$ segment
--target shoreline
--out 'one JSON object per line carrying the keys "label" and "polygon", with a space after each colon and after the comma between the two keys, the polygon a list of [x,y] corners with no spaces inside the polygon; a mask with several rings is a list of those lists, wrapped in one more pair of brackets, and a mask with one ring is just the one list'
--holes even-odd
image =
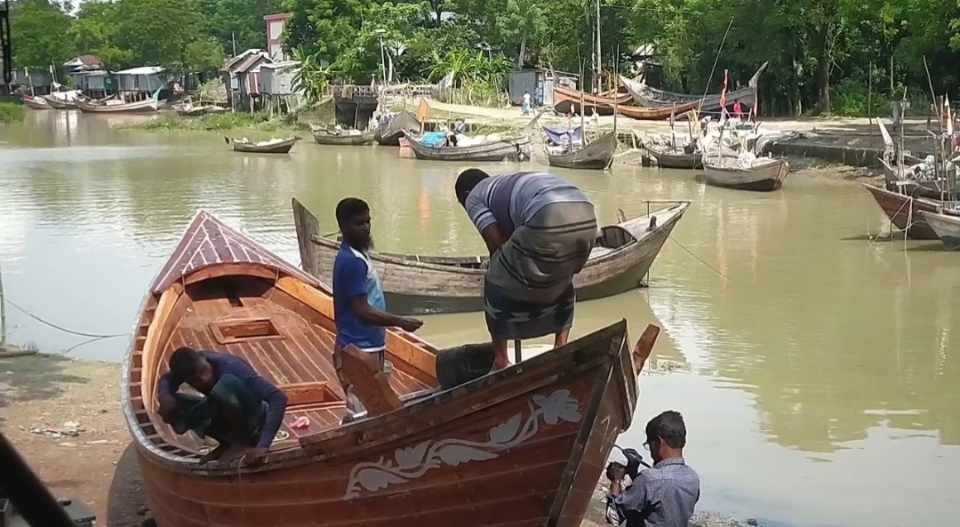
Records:
{"label": "shoreline", "polygon": [[[68,358],[58,355],[37,354],[28,356],[8,357],[0,356],[0,428],[56,497],[78,500],[94,510],[99,524],[111,527],[140,527],[149,515],[130,436],[123,419],[118,399],[121,364],[117,363]],[[604,525],[604,483],[601,478],[581,527],[600,527]],[[741,527],[749,524],[712,512],[698,511],[690,525],[698,527]]]}

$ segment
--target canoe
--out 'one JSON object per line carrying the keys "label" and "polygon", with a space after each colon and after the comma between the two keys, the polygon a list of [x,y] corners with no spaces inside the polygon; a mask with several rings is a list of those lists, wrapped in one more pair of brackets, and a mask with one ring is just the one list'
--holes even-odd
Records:
{"label": "canoe", "polygon": [[89,113],[130,113],[153,112],[158,111],[161,102],[153,98],[148,98],[140,101],[129,103],[123,103],[116,99],[111,99],[104,102],[97,102],[87,99],[78,99],[77,106],[82,112]]}
{"label": "canoe", "polygon": [[366,145],[372,143],[374,136],[372,132],[364,132],[357,134],[333,131],[319,128],[313,128],[312,132],[316,143],[326,145]]}
{"label": "canoe", "polygon": [[[671,108],[675,105],[681,106],[695,101],[699,104],[703,97],[703,106],[700,111],[718,111],[721,107],[721,94],[710,94],[706,96],[694,94],[683,94],[661,90],[649,87],[644,82],[620,76],[620,80],[627,90],[636,105],[643,107],[650,107]],[[734,101],[738,100],[743,104],[752,108],[756,102],[757,84],[760,76],[767,66],[765,62],[756,72],[745,87],[730,92],[725,96],[728,103],[732,105]]]}
{"label": "canoe", "polygon": [[639,120],[662,120],[669,119],[672,114],[678,115],[697,108],[699,104],[698,100],[671,108],[660,107],[641,107],[624,105],[618,106],[618,113],[626,117]]}
{"label": "canoe", "polygon": [[548,159],[551,166],[579,169],[604,169],[609,166],[618,146],[618,140],[615,132],[609,132],[583,147],[566,153],[555,154],[548,152]]}
{"label": "canoe", "polygon": [[281,154],[289,153],[295,143],[300,140],[299,136],[286,139],[257,142],[253,142],[243,139],[227,139],[232,145],[234,151],[248,153]]}
{"label": "canoe", "polygon": [[674,150],[662,145],[644,144],[644,148],[657,160],[657,164],[661,168],[676,169],[699,169],[703,168],[702,153],[698,151],[690,153]]}
{"label": "canoe", "polygon": [[416,116],[410,112],[406,111],[402,111],[380,123],[374,133],[374,139],[378,144],[388,146],[399,146],[399,141],[404,135],[404,131],[419,132],[422,127]]}
{"label": "canoe", "polygon": [[[370,251],[369,256],[378,272],[390,311],[405,314],[423,314],[478,311],[482,310],[482,286],[487,260],[486,256],[463,257],[406,255]],[[644,278],[664,243],[689,206],[689,202],[669,202],[669,205],[649,213],[652,202],[647,203],[648,214],[603,227],[602,234],[583,270],[573,278],[578,300],[587,300],[611,296],[642,286]],[[339,247],[339,241],[322,236],[317,218],[294,198],[293,208],[302,266],[305,271],[324,280],[331,280],[334,259]]]}
{"label": "canoe", "polygon": [[601,115],[613,115],[614,104],[623,105],[630,103],[631,97],[629,93],[616,95],[616,101],[611,93],[597,95],[582,93],[577,90],[558,86],[554,88],[554,110],[561,114],[573,113],[580,114],[581,99],[588,114],[597,113]]}
{"label": "canoe", "polygon": [[39,110],[46,110],[51,108],[51,107],[47,100],[40,96],[35,97],[24,95],[21,99],[24,104],[28,107],[32,109]]}
{"label": "canoe", "polygon": [[870,192],[878,204],[893,224],[898,228],[906,231],[908,237],[913,239],[930,240],[940,238],[919,212],[936,212],[940,210],[941,202],[919,197],[913,197],[868,184],[863,185]]}
{"label": "canoe", "polygon": [[[638,376],[659,330],[650,325],[631,354],[625,320],[516,365],[443,390],[438,387],[438,350],[417,337],[396,329],[388,329],[386,354],[392,365],[388,390],[399,397],[395,409],[361,417],[341,427],[340,420],[346,414],[344,396],[333,368],[334,317],[331,296],[323,285],[207,213],[199,212],[149,289],[140,310],[131,347],[123,360],[121,407],[133,440],[151,514],[162,527],[297,525],[301,526],[350,525],[362,527],[486,526],[496,524],[578,526],[589,507],[595,486],[618,435],[630,426],[638,398]],[[198,461],[204,446],[193,434],[178,436],[156,415],[158,382],[174,349],[186,345],[239,355],[288,396],[287,414],[263,464],[255,467],[228,460],[203,465]],[[306,429],[291,426],[301,417],[307,418]]]}
{"label": "canoe", "polygon": [[732,157],[720,157],[703,160],[705,181],[710,185],[741,190],[762,191],[772,191],[780,188],[785,178],[789,173],[789,165],[786,161],[777,159],[759,158],[755,160],[750,168],[743,168],[737,164],[737,159]]}
{"label": "canoe", "polygon": [[52,94],[44,95],[43,97],[50,106],[55,109],[59,109],[68,110],[77,109],[77,101],[76,96],[80,91],[75,91],[73,92],[57,92]]}
{"label": "canoe", "polygon": [[919,213],[921,219],[925,221],[942,241],[946,249],[951,250],[960,250],[960,216],[920,210]]}
{"label": "canoe", "polygon": [[516,161],[529,160],[530,156],[529,147],[530,141],[528,137],[509,138],[476,145],[464,146],[429,146],[420,142],[417,136],[408,131],[403,131],[417,159],[444,161],[479,162],[487,161],[496,162],[505,160]]}

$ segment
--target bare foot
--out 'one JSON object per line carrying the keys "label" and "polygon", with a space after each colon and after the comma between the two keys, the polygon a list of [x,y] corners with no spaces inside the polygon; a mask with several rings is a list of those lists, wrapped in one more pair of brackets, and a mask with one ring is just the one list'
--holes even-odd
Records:
{"label": "bare foot", "polygon": [[203,455],[200,459],[200,464],[205,464],[220,459],[227,450],[229,448],[225,445],[218,445],[216,448]]}

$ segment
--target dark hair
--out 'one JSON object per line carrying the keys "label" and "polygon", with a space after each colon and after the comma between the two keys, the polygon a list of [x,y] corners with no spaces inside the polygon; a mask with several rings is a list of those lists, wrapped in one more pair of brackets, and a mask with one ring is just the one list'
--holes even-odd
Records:
{"label": "dark hair", "polygon": [[681,414],[676,411],[670,410],[662,413],[647,423],[646,430],[647,441],[651,441],[661,439],[667,443],[670,447],[679,449],[684,447],[686,442],[686,431],[684,422]]}
{"label": "dark hair", "polygon": [[184,381],[192,377],[196,370],[199,360],[202,356],[199,352],[189,347],[185,346],[179,348],[174,351],[169,360],[170,371],[174,378]]}
{"label": "dark hair", "polygon": [[369,212],[369,207],[366,202],[358,198],[349,197],[341,200],[336,207],[336,218],[339,226],[341,227],[353,217],[361,213]]}
{"label": "dark hair", "polygon": [[470,193],[477,184],[489,177],[489,174],[479,169],[471,168],[462,171],[458,176],[455,186],[455,190],[458,201],[464,206],[467,198]]}

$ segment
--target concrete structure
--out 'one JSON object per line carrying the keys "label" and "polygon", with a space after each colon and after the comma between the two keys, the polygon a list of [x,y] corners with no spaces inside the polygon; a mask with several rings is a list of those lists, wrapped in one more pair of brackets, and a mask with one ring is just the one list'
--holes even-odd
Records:
{"label": "concrete structure", "polygon": [[529,92],[535,105],[553,106],[553,90],[555,86],[576,87],[578,78],[576,74],[543,69],[524,69],[508,73],[508,91],[511,104],[521,106],[524,93]]}
{"label": "concrete structure", "polygon": [[293,16],[292,13],[279,13],[265,16],[264,19],[266,26],[267,46],[266,50],[269,56],[275,61],[283,61],[288,58],[283,46],[283,34],[287,21]]}

